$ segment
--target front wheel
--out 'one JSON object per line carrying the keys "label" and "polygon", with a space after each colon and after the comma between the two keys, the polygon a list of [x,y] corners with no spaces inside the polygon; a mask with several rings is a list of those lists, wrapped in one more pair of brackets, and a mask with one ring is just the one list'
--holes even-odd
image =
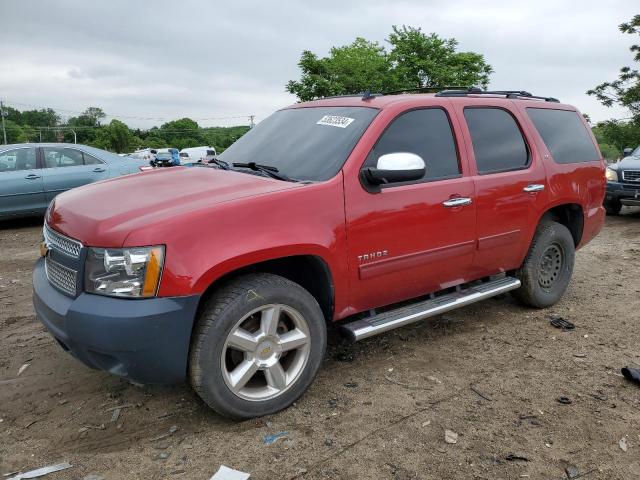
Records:
{"label": "front wheel", "polygon": [[193,388],[208,405],[222,415],[233,418],[248,418],[270,414],[285,408],[295,401],[309,386],[318,370],[326,348],[326,330],[324,317],[315,298],[299,285],[279,276],[268,274],[255,274],[237,278],[214,294],[201,314],[194,333],[190,355],[190,377]]}
{"label": "front wheel", "polygon": [[526,305],[538,308],[548,307],[556,303],[562,296],[567,288],[572,275],[575,255],[575,247],[574,240],[569,230],[563,225],[556,222],[548,221],[538,226],[528,253],[522,265],[516,272],[516,276],[522,283],[521,287],[513,292],[516,298]]}
{"label": "front wheel", "polygon": [[604,206],[607,214],[612,216],[619,215],[622,208],[622,203],[618,200],[609,200],[604,202]]}

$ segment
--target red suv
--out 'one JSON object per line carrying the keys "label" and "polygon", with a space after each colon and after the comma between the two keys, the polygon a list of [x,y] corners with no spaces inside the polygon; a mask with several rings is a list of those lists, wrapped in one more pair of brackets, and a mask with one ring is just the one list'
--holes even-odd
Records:
{"label": "red suv", "polygon": [[597,235],[604,223],[605,165],[586,121],[574,107],[521,91],[445,90],[435,94],[345,96],[297,104],[274,113],[204,167],[160,169],[77,188],[57,197],[46,213],[42,254],[33,275],[36,314],[63,348],[86,364],[143,383],[172,383],[188,379],[201,398],[217,412],[237,419],[268,414],[292,404],[310,385],[321,363],[326,343],[326,323],[340,321],[345,333],[358,340],[511,290],[526,306],[546,307],[560,300],[571,278],[575,251]]}

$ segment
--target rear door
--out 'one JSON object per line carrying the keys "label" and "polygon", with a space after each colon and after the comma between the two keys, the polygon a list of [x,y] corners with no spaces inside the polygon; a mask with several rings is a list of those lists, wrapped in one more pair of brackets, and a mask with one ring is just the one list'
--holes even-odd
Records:
{"label": "rear door", "polygon": [[109,174],[108,165],[97,158],[78,149],[69,147],[42,147],[44,163],[43,175],[45,195],[50,202],[57,194],[70,189],[100,180],[108,178]]}
{"label": "rear door", "polygon": [[23,147],[0,152],[0,216],[8,216],[44,212],[47,204],[43,188],[42,170],[38,167],[35,147]]}
{"label": "rear door", "polygon": [[477,206],[477,250],[472,267],[474,278],[513,269],[520,266],[528,249],[538,221],[548,202],[546,174],[542,160],[534,143],[523,127],[526,123],[519,112],[508,104],[492,104],[483,98],[482,103],[467,105],[457,102],[459,117],[462,121],[468,151],[473,161],[471,166],[474,171],[473,180],[475,185]]}
{"label": "rear door", "polygon": [[[473,180],[466,175],[466,164],[461,160],[449,113],[444,106],[420,108],[403,112],[391,120],[366,158],[363,167],[375,166],[380,155],[399,152],[410,152],[422,157],[426,165],[426,174],[420,181],[385,184],[377,191],[372,191],[355,175],[345,175],[345,202],[351,281],[352,303],[358,311],[402,301],[463,282],[467,278],[475,249],[475,212]],[[465,205],[456,206],[452,199],[464,200]]]}

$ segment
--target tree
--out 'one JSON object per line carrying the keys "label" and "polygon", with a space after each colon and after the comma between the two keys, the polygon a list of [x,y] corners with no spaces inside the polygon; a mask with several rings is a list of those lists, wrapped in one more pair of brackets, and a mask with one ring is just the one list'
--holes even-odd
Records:
{"label": "tree", "polygon": [[103,129],[106,134],[106,138],[111,149],[117,153],[122,153],[127,152],[130,148],[132,138],[132,134],[126,124],[113,118],[108,126]]}
{"label": "tree", "polygon": [[332,48],[329,57],[319,58],[313,53],[309,51],[303,51],[299,65],[303,73],[300,81],[288,81],[287,90],[291,93],[297,95],[300,100],[305,101],[315,98],[341,94],[362,92],[366,90],[375,91],[386,91],[394,88],[394,80],[390,74],[391,70],[391,65],[389,57],[385,49],[376,42],[371,42],[359,37],[352,44],[345,46]]}
{"label": "tree", "polygon": [[[609,120],[600,122],[593,128],[593,132],[599,144],[604,145],[609,145],[617,150],[617,156],[620,156],[624,148],[630,147],[635,148],[640,145],[640,121],[629,121]],[[609,153],[611,156],[611,149]]]}
{"label": "tree", "polygon": [[388,41],[392,46],[389,56],[393,65],[393,69],[399,89],[406,88],[453,86],[479,86],[486,88],[489,83],[489,76],[493,71],[492,67],[485,62],[483,55],[471,52],[455,52],[458,45],[457,39],[444,39],[433,33],[426,35],[418,28],[393,26],[393,31],[390,35]]}
{"label": "tree", "polygon": [[[636,68],[625,66],[620,69],[620,73],[617,80],[600,84],[593,89],[587,91],[587,94],[594,96],[604,105],[609,107],[615,104],[628,108],[636,121],[640,121],[640,71]],[[640,34],[640,15],[635,15],[630,22],[619,24],[620,31],[627,34]],[[630,51],[634,54],[634,61],[640,64],[640,44],[635,44],[630,47]]]}
{"label": "tree", "polygon": [[359,37],[352,43],[345,46],[332,48],[328,57],[320,58],[310,51],[304,50],[298,64],[302,72],[301,79],[287,82],[286,90],[298,96],[301,101],[332,95],[353,94],[366,91],[379,92],[427,87],[456,86],[487,86],[493,69],[485,61],[483,55],[472,52],[457,52],[458,41],[454,39],[443,39],[434,33],[427,35],[418,28],[394,26],[387,42],[392,48],[388,51],[379,44]]}

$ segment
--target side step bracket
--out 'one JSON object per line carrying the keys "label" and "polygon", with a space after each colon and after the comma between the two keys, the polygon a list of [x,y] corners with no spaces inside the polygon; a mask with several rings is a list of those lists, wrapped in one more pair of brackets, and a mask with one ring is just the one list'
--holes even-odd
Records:
{"label": "side step bracket", "polygon": [[483,283],[472,284],[464,288],[458,288],[453,292],[433,297],[423,301],[358,320],[343,325],[343,330],[352,341],[357,341],[440,314],[519,288],[521,283],[518,279],[506,276]]}

